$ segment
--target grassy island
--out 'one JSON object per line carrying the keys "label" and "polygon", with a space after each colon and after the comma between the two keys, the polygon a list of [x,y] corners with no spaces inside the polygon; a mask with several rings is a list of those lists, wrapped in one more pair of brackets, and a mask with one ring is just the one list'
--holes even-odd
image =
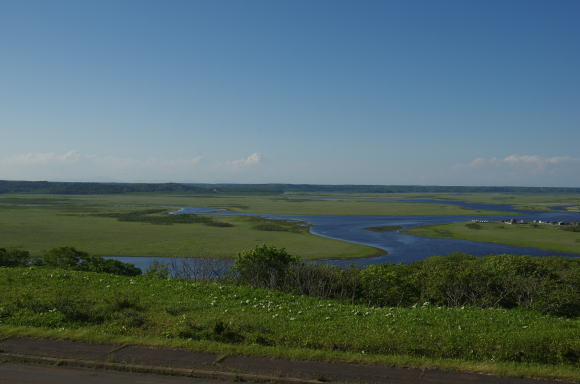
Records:
{"label": "grassy island", "polygon": [[413,235],[440,238],[451,238],[475,241],[492,242],[518,246],[542,249],[550,251],[575,253],[580,254],[580,232],[576,232],[565,226],[561,226],[545,224],[507,224],[499,222],[479,223],[467,223],[457,223],[418,227],[407,230],[405,233]]}
{"label": "grassy island", "polygon": [[367,227],[363,229],[374,232],[386,232],[395,231],[400,229],[403,227],[396,225],[383,225],[385,226],[381,226]]}

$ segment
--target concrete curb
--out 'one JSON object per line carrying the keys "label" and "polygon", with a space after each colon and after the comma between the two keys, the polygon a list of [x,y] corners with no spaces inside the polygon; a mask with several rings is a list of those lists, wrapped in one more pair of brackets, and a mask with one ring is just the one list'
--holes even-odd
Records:
{"label": "concrete curb", "polygon": [[218,379],[234,381],[265,382],[269,382],[295,384],[319,384],[323,381],[288,377],[272,376],[255,374],[220,371],[151,366],[106,362],[102,361],[61,358],[8,353],[0,353],[0,361],[9,362],[20,362],[52,365],[100,369],[129,372],[150,373],[165,375],[212,379]]}

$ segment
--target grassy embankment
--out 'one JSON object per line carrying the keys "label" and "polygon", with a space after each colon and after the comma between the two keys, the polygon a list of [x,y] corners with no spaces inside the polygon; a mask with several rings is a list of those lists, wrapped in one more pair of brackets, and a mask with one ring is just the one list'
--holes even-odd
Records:
{"label": "grassy embankment", "polygon": [[439,367],[502,374],[547,377],[579,380],[580,374],[577,365],[580,352],[580,323],[578,319],[557,318],[518,310],[461,308],[451,309],[428,306],[415,308],[375,308],[284,294],[280,292],[206,283],[144,277],[125,277],[103,274],[34,268],[0,268],[0,337],[21,335],[75,339],[96,342],[114,342],[174,346],[225,354],[240,353],[278,357],[352,361],[420,367]]}
{"label": "grassy embankment", "polygon": [[449,238],[469,240],[473,241],[492,242],[518,246],[542,249],[551,251],[575,253],[580,254],[580,232],[575,232],[564,230],[564,227],[539,224],[507,224],[496,222],[489,223],[457,223],[418,227],[407,230],[405,233],[413,235],[440,238]]}
{"label": "grassy embankment", "polygon": [[147,220],[122,220],[136,213],[143,218],[141,212],[154,208],[159,209],[171,206],[192,206],[227,209],[239,212],[299,214],[366,215],[450,215],[483,213],[445,205],[367,202],[343,200],[333,201],[316,201],[295,199],[278,195],[215,196],[148,194],[96,195],[71,196],[67,195],[0,195],[0,245],[4,247],[22,247],[37,255],[57,246],[73,246],[95,255],[110,256],[152,256],[233,258],[240,249],[246,249],[265,243],[287,248],[289,252],[305,259],[370,257],[383,252],[376,248],[315,236],[287,222],[267,223],[261,220],[245,217],[214,216],[211,220],[167,221],[159,218],[152,220],[152,216],[168,216],[166,211],[149,214]]}

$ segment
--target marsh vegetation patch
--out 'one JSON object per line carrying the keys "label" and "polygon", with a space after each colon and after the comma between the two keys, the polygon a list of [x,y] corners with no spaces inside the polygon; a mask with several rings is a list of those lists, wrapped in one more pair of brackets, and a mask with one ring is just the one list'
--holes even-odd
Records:
{"label": "marsh vegetation patch", "polygon": [[363,228],[363,229],[374,232],[385,232],[396,231],[402,229],[402,226],[396,225],[382,225],[384,226],[379,226],[367,227]]}

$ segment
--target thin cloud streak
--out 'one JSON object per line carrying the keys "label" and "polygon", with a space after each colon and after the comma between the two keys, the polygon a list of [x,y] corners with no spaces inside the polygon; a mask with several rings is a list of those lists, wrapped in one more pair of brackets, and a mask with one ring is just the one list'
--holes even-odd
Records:
{"label": "thin cloud streak", "polygon": [[179,167],[197,165],[202,159],[201,155],[190,158],[178,159],[159,159],[155,158],[141,159],[125,157],[111,156],[83,155],[77,151],[73,150],[61,154],[51,152],[45,153],[29,153],[0,157],[0,166],[36,166],[56,164],[62,164],[91,163],[97,165],[105,165],[115,167]]}
{"label": "thin cloud streak", "polygon": [[217,160],[205,161],[202,156],[169,159],[165,158],[137,158],[125,156],[109,156],[90,154],[82,154],[77,151],[72,150],[62,153],[47,152],[43,153],[29,153],[0,156],[0,179],[23,179],[32,180],[47,179],[88,180],[92,179],[101,180],[142,181],[146,180],[157,181],[195,182],[223,178],[230,180],[233,173],[248,170],[261,163],[262,157],[259,153],[255,152],[243,158],[235,160]]}
{"label": "thin cloud streak", "polygon": [[580,158],[578,158],[567,156],[559,156],[547,158],[536,155],[514,155],[516,154],[501,158],[493,157],[489,158],[479,157],[466,164],[458,164],[457,168],[487,168],[521,170],[536,172],[543,172],[562,167],[566,167],[572,165],[580,165]]}
{"label": "thin cloud streak", "polygon": [[237,169],[244,168],[259,164],[261,161],[261,156],[259,153],[255,152],[248,156],[248,157],[236,160],[229,162],[229,164],[232,168]]}
{"label": "thin cloud streak", "polygon": [[29,153],[3,157],[0,158],[0,165],[9,165],[13,166],[22,165],[38,165],[54,163],[76,163],[80,158],[78,151],[71,150],[63,154],[57,154],[52,152],[44,153]]}

